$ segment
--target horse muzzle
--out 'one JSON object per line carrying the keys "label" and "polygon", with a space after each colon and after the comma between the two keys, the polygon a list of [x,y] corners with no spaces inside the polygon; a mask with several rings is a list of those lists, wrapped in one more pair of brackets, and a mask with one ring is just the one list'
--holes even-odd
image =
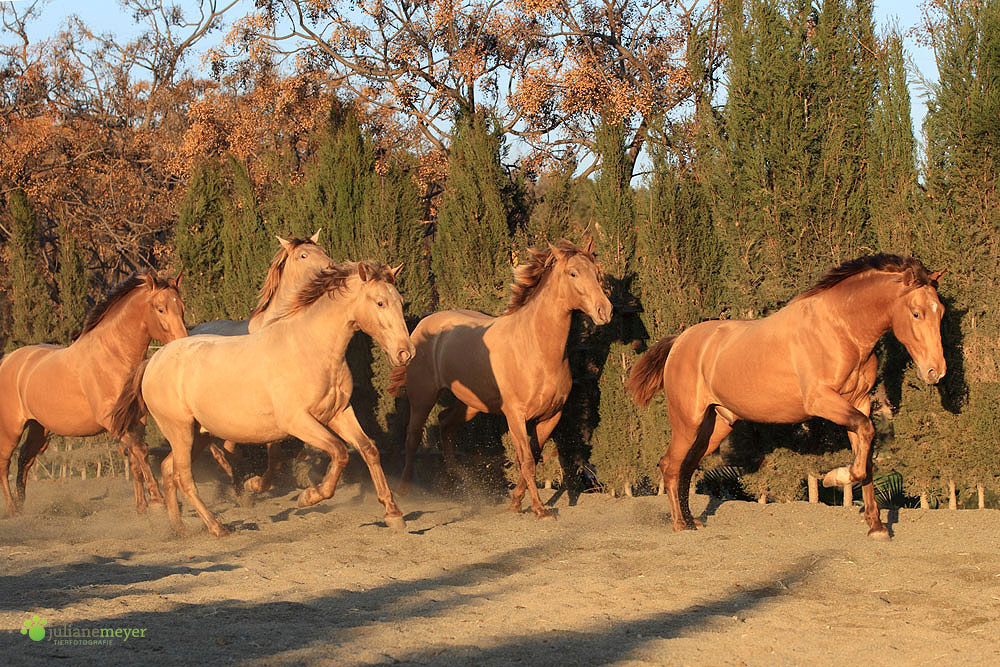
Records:
{"label": "horse muzzle", "polygon": [[946,371],[942,368],[940,372],[935,368],[932,367],[922,372],[923,378],[928,384],[935,385],[944,377]]}
{"label": "horse muzzle", "polygon": [[406,366],[412,360],[415,353],[415,348],[411,345],[407,348],[402,348],[397,351],[394,361],[396,366]]}
{"label": "horse muzzle", "polygon": [[612,307],[609,301],[603,304],[597,304],[594,309],[591,319],[598,325],[603,325],[607,324],[611,321]]}

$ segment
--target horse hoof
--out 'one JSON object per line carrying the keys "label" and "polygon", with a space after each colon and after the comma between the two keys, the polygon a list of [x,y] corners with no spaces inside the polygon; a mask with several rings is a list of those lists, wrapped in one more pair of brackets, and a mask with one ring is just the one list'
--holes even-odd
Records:
{"label": "horse hoof", "polygon": [[388,527],[392,529],[397,531],[401,531],[405,530],[406,525],[404,520],[402,516],[385,516],[384,519]]}
{"label": "horse hoof", "polygon": [[269,485],[265,486],[261,476],[255,476],[245,481],[244,487],[248,488],[252,493],[260,493],[269,489]]}
{"label": "horse hoof", "polygon": [[823,477],[823,486],[827,488],[837,486],[844,486],[852,481],[851,478],[850,473],[847,467],[841,467],[830,471]]}
{"label": "horse hoof", "polygon": [[673,528],[674,532],[679,532],[689,530],[696,530],[698,526],[693,523],[689,524],[685,522],[680,523],[674,523]]}
{"label": "horse hoof", "polygon": [[508,511],[512,513],[519,514],[523,511],[520,503],[515,503],[517,504],[512,504],[508,507]]}
{"label": "horse hoof", "polygon": [[228,529],[221,525],[217,525],[215,526],[209,526],[208,529],[210,533],[216,537],[220,538],[225,537],[230,535],[232,533]]}
{"label": "horse hoof", "polygon": [[408,495],[411,489],[411,482],[401,482],[398,486],[396,491],[396,495],[400,496],[404,496]]}
{"label": "horse hoof", "polygon": [[868,531],[868,537],[876,541],[882,541],[886,542],[891,540],[891,537],[887,529],[883,526],[884,527],[874,528]]}
{"label": "horse hoof", "polygon": [[315,489],[311,488],[304,489],[298,498],[297,505],[300,508],[309,507],[315,505],[321,499]]}

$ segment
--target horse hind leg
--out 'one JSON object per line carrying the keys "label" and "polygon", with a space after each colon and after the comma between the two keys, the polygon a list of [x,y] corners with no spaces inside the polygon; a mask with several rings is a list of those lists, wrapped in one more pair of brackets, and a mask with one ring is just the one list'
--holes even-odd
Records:
{"label": "horse hind leg", "polygon": [[193,479],[191,467],[193,459],[209,444],[209,436],[198,433],[196,424],[181,425],[159,422],[162,430],[171,445],[171,454],[164,459],[161,469],[166,490],[165,498],[168,517],[176,532],[183,533],[184,527],[180,515],[176,491],[180,489],[202,519],[211,534],[220,537],[227,536],[229,532],[208,509],[200,497]]}
{"label": "horse hind leg", "polygon": [[37,422],[32,421],[27,424],[27,433],[26,438],[20,449],[18,460],[18,471],[16,479],[17,502],[22,508],[25,499],[27,476],[38,455],[45,451],[49,442],[49,435],[42,425]]}
{"label": "horse hind leg", "polygon": [[[693,472],[711,446],[712,437],[715,433],[715,408],[709,407],[703,415],[702,421],[697,428],[685,424],[672,422],[672,435],[670,445],[659,463],[664,485],[664,489],[669,501],[672,522],[674,531],[696,529],[698,525],[691,513],[689,505],[690,483]],[[722,428],[720,442],[728,431]]]}
{"label": "horse hind leg", "polygon": [[407,425],[405,441],[405,460],[399,490],[399,495],[406,495],[411,488],[414,475],[416,453],[423,439],[424,426],[430,413],[436,401],[436,394],[428,397],[408,388],[407,395],[409,399],[409,417]]}

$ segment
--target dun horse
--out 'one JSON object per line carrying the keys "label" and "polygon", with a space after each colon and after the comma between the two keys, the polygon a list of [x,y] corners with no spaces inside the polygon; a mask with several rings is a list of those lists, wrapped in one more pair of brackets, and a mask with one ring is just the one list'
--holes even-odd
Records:
{"label": "dun horse", "polygon": [[[168,282],[151,272],[128,278],[111,291],[106,299],[91,311],[78,338],[68,347],[44,344],[22,347],[0,360],[0,479],[6,502],[8,516],[16,514],[24,496],[28,471],[37,457],[47,447],[49,435],[92,436],[110,429],[110,412],[128,377],[142,361],[152,338],[165,343],[187,335],[183,320],[184,306],[178,292],[180,277]],[[129,451],[137,512],[147,507],[146,491],[152,503],[163,503],[163,498],[149,467],[146,447],[139,428],[118,435]],[[10,460],[24,429],[28,434],[20,452],[17,479],[18,504],[12,497],[8,480]]]}
{"label": "dun horse", "polygon": [[[192,328],[189,335],[208,334],[228,336],[243,335],[254,332],[270,323],[289,307],[298,291],[323,270],[334,263],[318,243],[321,230],[317,230],[309,239],[277,237],[281,247],[273,258],[258,296],[258,302],[248,319],[239,321],[222,320],[205,322]],[[209,445],[212,456],[237,487],[240,483],[233,468],[242,458],[235,443],[227,440],[220,449],[214,442]],[[246,480],[246,485],[251,491],[260,492],[270,487],[270,479],[283,461],[278,457],[274,443],[267,443],[268,463],[265,473]]]}
{"label": "dun horse", "polygon": [[516,269],[511,300],[502,317],[494,317],[468,310],[441,311],[422,319],[410,337],[418,352],[410,366],[393,371],[389,392],[397,395],[404,386],[410,405],[403,484],[407,489],[412,480],[415,453],[422,438],[424,424],[441,391],[449,388],[458,402],[440,413],[441,440],[447,466],[454,467],[452,440],[457,428],[480,412],[505,415],[521,472],[510,509],[519,513],[526,488],[530,494],[532,509],[539,519],[552,516],[542,505],[535,482],[535,465],[531,441],[541,450],[558,422],[572,383],[566,348],[573,310],[581,310],[599,325],[610,322],[611,304],[601,287],[601,273],[592,253],[592,241],[582,250],[565,240],[544,250],[530,250],[530,260]]}
{"label": "dun horse", "polygon": [[909,352],[923,380],[935,385],[947,372],[940,337],[940,324],[944,311],[935,289],[943,271],[929,273],[917,259],[881,254],[850,261],[828,271],[818,283],[769,317],[751,321],[707,321],[655,344],[635,365],[628,386],[639,406],[646,406],[657,391],[665,390],[672,431],[671,442],[659,464],[670,505],[674,530],[696,527],[687,502],[692,473],[705,455],[714,451],[739,419],[771,423],[795,423],[819,416],[847,428],[854,458],[850,466],[830,471],[823,480],[826,486],[861,482],[870,537],[887,540],[890,535],[881,521],[873,488],[871,443],[874,431],[870,416],[870,393],[876,380],[877,360],[873,351],[878,340],[890,329]]}
{"label": "dun horse", "polygon": [[381,467],[378,451],[358,423],[350,403],[353,381],[344,357],[347,345],[357,328],[374,337],[396,366],[408,364],[414,353],[402,314],[402,299],[393,285],[399,270],[380,265],[348,263],[327,268],[298,293],[286,311],[272,324],[244,337],[192,336],[165,346],[134,373],[114,408],[113,423],[116,434],[127,430],[147,408],[170,443],[172,452],[162,463],[168,517],[176,530],[183,531],[176,495],[179,486],[213,535],[222,536],[228,532],[200,499],[192,477],[191,462],[208,443],[208,433],[239,443],[271,442],[290,435],[330,454],[331,464],[320,485],[302,491],[298,505],[307,507],[332,496],[349,454],[341,439],[358,449],[367,464],[389,525],[401,528],[404,524]]}

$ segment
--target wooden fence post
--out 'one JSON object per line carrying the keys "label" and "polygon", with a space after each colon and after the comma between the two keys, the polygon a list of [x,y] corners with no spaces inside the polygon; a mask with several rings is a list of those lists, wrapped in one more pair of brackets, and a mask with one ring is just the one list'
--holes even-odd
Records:
{"label": "wooden fence post", "polygon": [[818,477],[809,472],[807,476],[808,494],[808,502],[812,504],[817,504],[819,501],[819,494]]}

